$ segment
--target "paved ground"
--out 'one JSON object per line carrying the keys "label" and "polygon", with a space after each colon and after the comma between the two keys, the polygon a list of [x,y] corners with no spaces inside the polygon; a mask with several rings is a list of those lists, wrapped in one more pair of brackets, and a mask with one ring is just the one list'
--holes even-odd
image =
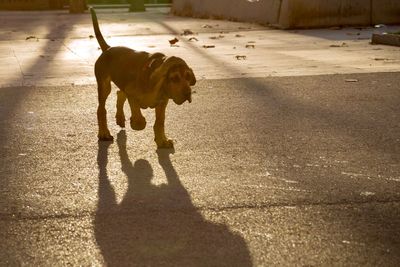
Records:
{"label": "paved ground", "polygon": [[[400,57],[399,48],[387,46],[369,44],[372,32],[387,32],[388,28],[347,28],[343,29],[284,31],[270,29],[254,24],[228,22],[226,21],[189,19],[169,15],[165,9],[152,9],[144,14],[134,14],[121,10],[99,10],[98,15],[102,31],[110,45],[124,45],[138,50],[161,51],[169,55],[179,55],[190,60],[199,79],[213,79],[247,77],[292,76],[328,74],[384,72],[398,71],[400,67]],[[95,82],[93,75],[93,65],[100,53],[96,40],[90,38],[93,34],[90,16],[86,14],[78,15],[71,15],[65,12],[45,12],[0,12],[0,57],[2,61],[0,68],[0,86],[19,85],[54,85],[91,84]],[[176,46],[171,47],[168,41],[176,37],[180,39]],[[195,35],[181,36],[185,29],[191,30]],[[188,41],[193,36],[199,41]],[[213,44],[215,48],[202,48]],[[400,29],[394,26],[389,29],[396,30]]]}
{"label": "paved ground", "polygon": [[[32,265],[53,266],[57,265],[212,266],[398,266],[400,259],[400,103],[398,64],[398,48],[369,45],[367,40],[356,40],[344,30],[314,30],[291,33],[265,29],[260,26],[219,21],[203,21],[172,17],[154,11],[141,15],[122,13],[99,14],[99,18],[109,18],[104,31],[115,29],[119,36],[110,38],[110,44],[132,40],[151,40],[143,48],[154,43],[162,51],[181,54],[191,60],[200,79],[196,86],[192,104],[169,105],[167,115],[167,134],[175,140],[175,151],[156,151],[151,126],[140,132],[119,129],[113,122],[115,94],[108,103],[111,131],[116,140],[112,143],[98,143],[96,137],[96,94],[91,65],[98,53],[96,44],[86,36],[91,34],[88,16],[76,15],[76,26],[65,30],[65,41],[57,30],[51,35],[46,30],[71,19],[69,15],[56,12],[2,13],[10,17],[2,27],[1,51],[13,51],[13,56],[4,58],[1,71],[13,68],[12,59],[19,62],[19,73],[2,74],[3,86],[0,90],[0,240],[0,266]],[[254,49],[249,48],[246,60],[228,62],[228,47],[240,47],[259,34],[266,40],[280,40],[282,51],[291,51],[297,55],[288,60],[277,45],[261,45],[257,38]],[[146,16],[154,20],[165,21],[178,31],[187,27],[203,33],[198,34],[199,43],[182,42],[180,47],[171,47],[163,42],[174,36],[159,23],[149,22]],[[200,41],[214,34],[216,24],[232,35],[222,48],[217,43],[229,38],[206,40],[216,44],[215,49],[202,49]],[[148,33],[140,37],[130,37],[123,25],[135,19],[144,23],[134,27],[149,27]],[[60,18],[51,26],[41,29],[34,18],[48,20],[55,17]],[[313,60],[314,68],[303,68],[316,47],[321,58]],[[253,61],[268,74],[262,75],[256,71],[243,75]],[[262,61],[250,55],[262,55],[277,56],[263,67]],[[351,68],[349,58],[342,55],[358,56],[360,68]],[[339,52],[332,65],[321,56]],[[153,112],[145,110],[149,126],[154,122]],[[20,20],[13,33],[12,14]],[[315,75],[321,73],[332,74],[338,61],[338,75]],[[349,47],[330,47],[331,43],[344,43]],[[25,40],[25,35],[37,36],[39,40]],[[41,36],[48,36],[44,46]],[[292,47],[283,40],[293,40]],[[248,31],[237,27],[253,27]],[[282,77],[263,77],[269,74]],[[75,42],[86,45],[71,46]],[[237,33],[247,37],[234,37]],[[212,29],[201,26],[214,25]]]}

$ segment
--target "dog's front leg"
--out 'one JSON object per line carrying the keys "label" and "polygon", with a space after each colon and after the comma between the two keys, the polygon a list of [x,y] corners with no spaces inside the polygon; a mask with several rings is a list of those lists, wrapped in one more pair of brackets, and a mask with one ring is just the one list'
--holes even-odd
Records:
{"label": "dog's front leg", "polygon": [[142,130],[144,129],[146,125],[146,121],[141,112],[140,107],[135,101],[133,98],[128,96],[128,101],[130,106],[131,112],[130,124],[132,129],[137,130]]}
{"label": "dog's front leg", "polygon": [[167,138],[165,134],[164,126],[165,122],[165,113],[166,107],[168,103],[168,99],[167,101],[161,103],[155,108],[156,118],[155,123],[153,127],[155,136],[155,141],[157,145],[158,148],[173,148],[173,141]]}

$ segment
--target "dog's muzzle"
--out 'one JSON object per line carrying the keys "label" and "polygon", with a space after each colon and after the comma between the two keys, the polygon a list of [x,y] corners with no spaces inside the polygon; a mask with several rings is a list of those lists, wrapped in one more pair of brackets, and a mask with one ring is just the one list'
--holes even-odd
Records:
{"label": "dog's muzzle", "polygon": [[185,102],[188,101],[190,104],[192,101],[191,92],[188,92],[178,99],[173,99],[173,100],[177,105],[181,105]]}

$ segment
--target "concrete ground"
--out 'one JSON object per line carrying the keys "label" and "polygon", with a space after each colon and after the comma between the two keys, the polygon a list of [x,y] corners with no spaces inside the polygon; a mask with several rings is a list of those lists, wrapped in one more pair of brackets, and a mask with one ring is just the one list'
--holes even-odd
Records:
{"label": "concrete ground", "polygon": [[[0,240],[0,266],[109,265],[116,266],[398,266],[400,259],[400,103],[399,48],[368,44],[370,34],[383,28],[307,30],[284,32],[252,24],[172,17],[163,9],[153,9],[143,14],[134,14],[119,10],[98,12],[101,27],[110,45],[126,45],[140,50],[159,51],[185,58],[199,78],[191,104],[167,106],[166,133],[175,140],[175,151],[156,151],[151,127],[155,118],[151,109],[144,112],[149,125],[144,131],[122,130],[114,123],[114,93],[108,103],[110,129],[115,138],[113,143],[98,143],[96,115],[97,99],[93,75],[93,62],[100,53],[92,32],[89,15],[70,15],[64,12],[0,12],[0,81]],[[169,46],[168,39],[179,38],[178,46]],[[179,34],[189,28],[196,34],[185,36]],[[216,48],[202,48],[213,44]],[[199,41],[188,41],[193,36]]]}
{"label": "concrete ground", "polygon": [[[190,61],[199,79],[211,79],[253,77],[288,76],[382,72],[391,72],[400,70],[400,59],[399,48],[394,47],[369,44],[372,32],[399,31],[400,27],[360,28],[284,31],[270,29],[256,24],[240,23],[225,21],[191,19],[169,15],[167,8],[150,9],[147,13],[129,13],[125,10],[99,10],[98,15],[101,29],[108,43],[113,46],[122,45],[151,52],[161,51],[169,55],[178,55]],[[89,14],[71,15],[63,11],[41,12],[0,12],[0,57],[2,61],[0,68],[0,86],[21,85],[46,85],[94,84],[93,67],[95,61],[100,54],[94,35]],[[180,40],[176,45],[171,47],[168,41],[176,37]],[[195,33],[182,36],[185,29]],[[206,48],[202,46],[216,46],[213,48]]]}

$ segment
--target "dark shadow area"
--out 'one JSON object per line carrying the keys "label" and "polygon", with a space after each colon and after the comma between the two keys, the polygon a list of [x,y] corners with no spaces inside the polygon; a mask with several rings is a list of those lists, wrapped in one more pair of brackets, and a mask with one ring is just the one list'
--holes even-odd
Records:
{"label": "dark shadow area", "polygon": [[[32,72],[37,72],[38,69],[44,71],[52,68],[53,62],[52,58],[45,56],[50,49],[52,54],[65,48],[64,40],[68,37],[69,32],[73,30],[75,24],[79,24],[79,22],[85,18],[82,16],[77,16],[72,25],[56,19],[63,14],[58,13],[54,15],[54,21],[40,19],[40,15],[35,12],[27,12],[26,18],[21,16],[18,12],[1,12],[8,22],[2,32],[8,31],[23,32],[18,34],[26,37],[27,49],[32,49],[28,44],[32,42],[46,42],[46,44],[42,49],[42,55],[37,57],[28,68],[24,69],[20,66],[21,74],[23,79],[32,77]],[[36,87],[23,84],[20,86],[11,86],[11,88],[2,88],[0,91],[0,124],[7,124],[11,117],[15,116],[17,109],[30,94],[34,93]],[[0,127],[0,148],[3,148],[9,139],[9,127]],[[48,28],[47,34],[43,37],[38,35],[35,30],[40,31],[39,28],[44,26]],[[18,25],[24,24],[23,29],[15,28],[12,24],[12,20]],[[8,38],[0,35],[0,40]],[[19,14],[16,20],[13,14]],[[11,85],[16,83],[10,80]],[[35,77],[36,81],[41,78]],[[21,41],[19,38],[14,41]],[[12,46],[10,49],[15,50]],[[18,62],[21,59],[17,58]],[[24,87],[23,89],[18,87]]]}
{"label": "dark shadow area", "polygon": [[[21,12],[1,12],[2,20],[6,22],[0,32],[0,40],[11,38],[17,42],[26,42],[26,50],[33,49],[30,44],[38,42],[45,42],[41,51],[43,56],[39,56],[28,66],[23,68],[20,63],[21,58],[17,57],[14,50],[15,46],[8,49],[12,51],[18,62],[22,79],[28,78],[32,78],[32,72],[37,72],[38,69],[45,71],[51,69],[54,61],[45,55],[51,50],[51,55],[55,52],[60,51],[65,47],[64,41],[73,29],[74,25],[80,22],[83,18],[82,16],[76,17],[73,24],[66,24],[55,19],[59,16],[54,15],[55,20],[46,20],[42,19],[39,12],[27,12],[22,15]],[[15,159],[15,148],[23,146],[23,141],[16,137],[15,131],[25,130],[24,121],[22,120],[24,113],[27,114],[28,110],[24,110],[24,103],[28,101],[35,92],[35,86],[28,86],[22,82],[21,86],[13,86],[0,88],[0,150],[3,156],[0,160],[0,173],[9,173],[12,175],[3,175],[0,187],[7,188],[9,179],[14,179],[16,175],[16,170],[22,169],[19,164],[23,164]],[[46,27],[46,34],[37,39],[41,27]],[[15,32],[18,37],[3,36],[4,32]],[[10,84],[16,84],[19,80],[10,82]],[[35,77],[39,81],[42,77]],[[22,40],[18,36],[24,36]],[[42,101],[46,101],[45,96]],[[26,134],[31,134],[27,130]],[[32,38],[27,37],[32,36]]]}
{"label": "dark shadow area", "polygon": [[147,160],[139,159],[132,163],[128,156],[126,148],[126,133],[122,130],[118,135],[117,140],[122,167],[122,171],[126,174],[128,181],[128,189],[121,203],[117,203],[115,192],[109,180],[107,173],[108,149],[110,143],[99,143],[98,157],[99,177],[99,194],[98,207],[95,218],[95,237],[107,266],[252,266],[249,250],[242,237],[230,231],[226,225],[212,223],[204,219],[198,210],[194,207],[187,191],[180,182],[179,177],[171,162],[169,155],[172,151],[164,150],[157,151],[159,162],[166,175],[168,183],[159,187],[151,184],[153,173],[152,167]]}

